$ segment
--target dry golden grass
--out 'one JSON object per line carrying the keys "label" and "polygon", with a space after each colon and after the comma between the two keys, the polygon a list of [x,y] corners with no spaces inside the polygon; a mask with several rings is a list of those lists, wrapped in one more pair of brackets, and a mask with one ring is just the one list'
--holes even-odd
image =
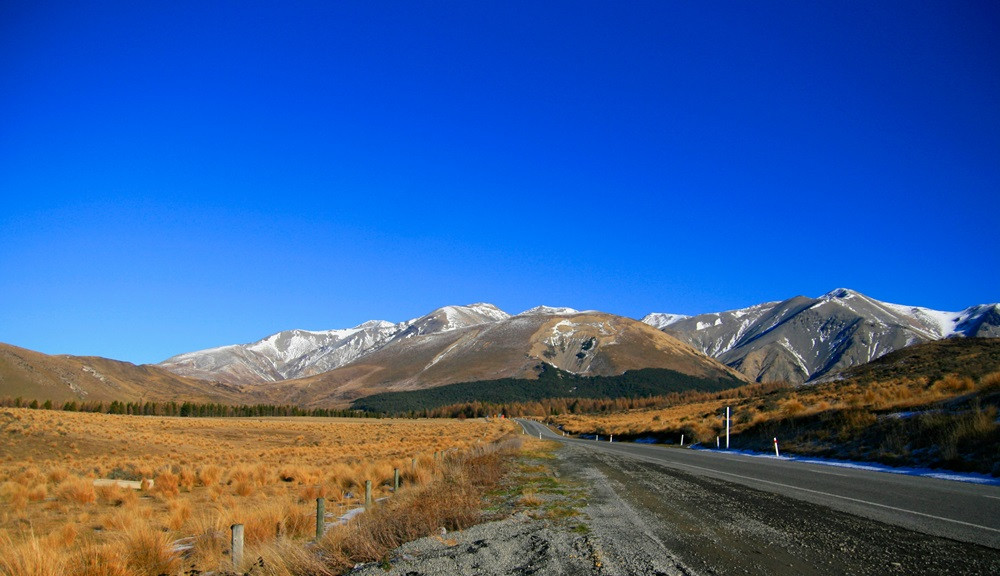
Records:
{"label": "dry golden grass", "polygon": [[552,417],[551,421],[562,426],[568,433],[591,433],[627,435],[657,434],[686,435],[687,441],[715,442],[716,435],[723,434],[725,407],[732,407],[731,433],[737,434],[763,422],[806,416],[831,411],[842,411],[842,430],[859,430],[875,420],[873,412],[900,411],[944,401],[963,394],[986,391],[1000,387],[1000,371],[982,376],[977,382],[967,377],[948,375],[932,382],[925,378],[899,378],[863,384],[855,382],[839,382],[799,387],[787,387],[761,395],[745,395],[740,388],[730,390],[711,401],[685,403],[667,408],[595,415],[580,415],[568,414]]}
{"label": "dry golden grass", "polygon": [[[442,528],[449,531],[465,529],[479,519],[484,492],[494,488],[504,474],[504,460],[501,453],[504,449],[517,450],[521,445],[517,440],[514,445],[498,449],[472,450],[465,454],[441,462],[442,479],[432,484],[414,487],[359,516],[349,524],[330,530],[318,544],[323,551],[327,567],[335,569],[335,573],[343,573],[359,562],[369,562],[381,560],[389,551],[405,542],[436,533]],[[311,573],[303,567],[299,573]]]}
{"label": "dry golden grass", "polygon": [[19,542],[15,542],[3,532],[0,533],[0,574],[9,575],[60,576],[64,575],[64,563],[58,555],[51,552],[45,545],[32,535],[26,540]]}
{"label": "dry golden grass", "polygon": [[66,479],[56,487],[57,497],[69,503],[83,504],[83,505],[95,503],[97,497],[95,488],[92,480],[87,478],[75,478],[71,477]]}
{"label": "dry golden grass", "polygon": [[[327,513],[336,515],[361,503],[366,479],[372,481],[374,498],[390,495],[394,467],[399,469],[406,488],[428,483],[440,477],[442,463],[432,458],[435,451],[464,450],[499,439],[514,430],[509,422],[421,420],[374,420],[297,418],[203,419],[128,416],[2,408],[3,441],[0,445],[0,575],[53,574],[175,574],[194,566],[203,571],[232,569],[227,556],[230,524],[243,523],[248,547],[258,556],[284,557],[309,567],[309,560],[290,549],[315,532],[315,498],[327,497]],[[95,478],[142,481],[142,491],[113,484],[94,486]],[[191,545],[182,552],[174,552],[174,543]]]}

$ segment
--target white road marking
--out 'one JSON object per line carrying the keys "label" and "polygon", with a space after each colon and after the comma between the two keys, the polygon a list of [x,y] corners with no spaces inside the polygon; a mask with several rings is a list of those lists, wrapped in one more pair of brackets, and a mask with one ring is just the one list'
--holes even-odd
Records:
{"label": "white road marking", "polygon": [[[926,513],[906,509],[864,500],[772,481],[712,469],[690,464],[673,461],[666,462],[647,455],[631,454],[646,460],[661,464],[666,463],[673,465],[695,469],[710,473],[733,477],[752,482],[757,482],[820,495],[899,512],[966,526],[991,532],[1000,533],[1000,529],[989,527]],[[812,472],[839,476],[848,476],[841,474],[812,470]],[[988,498],[1000,499],[1000,497],[983,495]],[[607,450],[608,448],[601,445],[601,449]],[[630,454],[626,450],[624,454]]]}
{"label": "white road marking", "polygon": [[819,474],[830,475],[841,477],[848,477],[848,475],[825,471],[817,470],[807,470],[813,473]]}
{"label": "white road marking", "polygon": [[674,462],[674,464],[700,470],[707,472],[729,476],[753,482],[758,482],[811,493],[895,511],[957,524],[993,532],[1000,533],[1000,529],[990,527],[934,515],[854,498],[777,482],[760,479],[727,472],[719,471],[690,464]]}

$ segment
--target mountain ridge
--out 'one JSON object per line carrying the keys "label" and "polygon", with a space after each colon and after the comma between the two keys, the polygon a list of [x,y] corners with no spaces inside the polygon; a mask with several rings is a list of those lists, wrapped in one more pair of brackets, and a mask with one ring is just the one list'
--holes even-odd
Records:
{"label": "mountain ridge", "polygon": [[767,302],[740,309],[689,316],[654,313],[642,318],[644,322],[678,338],[756,381],[783,380],[800,383],[819,379],[850,367],[869,362],[891,352],[915,344],[953,337],[1000,337],[1000,304],[977,304],[956,313],[882,302],[850,289],[838,288],[816,298],[797,296],[781,301]]}
{"label": "mountain ridge", "polygon": [[540,306],[512,315],[489,303],[443,307],[423,316],[398,323],[372,319],[351,328],[322,331],[286,330],[244,345],[228,345],[177,355],[158,365],[141,365],[94,357],[52,356],[0,344],[0,390],[3,394],[56,400],[81,399],[133,400],[174,398],[231,403],[289,403],[314,407],[344,405],[356,397],[386,391],[413,390],[455,383],[506,378],[534,379],[543,364],[583,376],[607,376],[645,368],[669,369],[699,377],[810,382],[833,377],[842,371],[918,343],[950,337],[1000,337],[1000,304],[979,304],[954,313],[881,302],[849,289],[837,289],[816,298],[798,296],[730,311],[692,316],[656,313],[647,315],[642,321],[591,310]]}
{"label": "mountain ridge", "polygon": [[[838,288],[816,298],[801,296],[761,303],[740,309],[695,315],[649,313],[640,321],[674,337],[756,381],[784,380],[796,383],[811,381],[917,343],[958,336],[1000,337],[1000,305],[983,303],[955,313],[882,302],[846,288]],[[221,381],[233,385],[261,384],[315,377],[359,361],[368,368],[353,371],[395,373],[361,361],[387,346],[418,336],[447,333],[529,317],[564,318],[601,312],[540,305],[512,316],[492,304],[446,305],[423,316],[396,323],[375,319],[347,329],[323,331],[292,330],[280,332],[250,344],[225,346],[173,356],[158,365],[186,377]],[[562,357],[560,368],[573,371],[572,358]],[[447,351],[443,350],[428,361],[428,368],[440,361]],[[450,342],[448,350],[461,350],[461,341]],[[528,355],[539,356],[540,348]]]}

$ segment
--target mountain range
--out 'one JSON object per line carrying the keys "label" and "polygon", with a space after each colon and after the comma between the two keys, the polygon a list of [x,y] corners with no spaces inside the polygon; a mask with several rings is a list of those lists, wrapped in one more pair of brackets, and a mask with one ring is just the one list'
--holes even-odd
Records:
{"label": "mountain range", "polygon": [[[620,317],[565,308],[538,307],[513,316],[492,305],[483,303],[466,306],[447,306],[422,317],[396,324],[374,320],[350,329],[315,332],[296,330],[281,332],[251,344],[229,346],[179,355],[162,362],[160,366],[180,375],[235,384],[256,384],[325,375],[325,380],[341,381],[344,375],[328,373],[357,362],[350,374],[356,374],[361,365],[367,366],[364,386],[382,383],[400,388],[455,382],[444,373],[459,373],[469,380],[525,374],[524,363],[507,357],[493,368],[454,370],[457,362],[490,364],[481,351],[506,346],[525,352],[534,362],[545,361],[561,369],[580,374],[609,375],[607,362],[578,347],[592,338],[594,344],[608,342],[609,336],[628,324]],[[800,296],[729,311],[691,316],[653,312],[641,321],[689,345],[755,381],[781,380],[798,383],[820,379],[910,345],[951,337],[1000,337],[1000,305],[976,305],[956,313],[881,302],[849,289],[837,289],[817,298]],[[419,341],[419,349],[436,350],[440,343],[456,358],[459,352],[479,350],[478,356],[434,368],[442,356],[429,359],[424,367],[410,367],[408,347],[416,346],[411,337],[439,335]],[[541,322],[525,328],[527,318],[561,319],[547,327],[552,333],[541,334]],[[570,322],[590,330],[568,330]],[[472,346],[471,340],[490,341]],[[652,365],[631,367],[661,367],[651,359]]]}
{"label": "mountain range", "polygon": [[914,344],[952,337],[1000,337],[1000,304],[978,305],[956,313],[885,303],[847,289],[837,289],[816,299],[800,296],[741,309],[693,316],[653,312],[640,321],[601,312],[539,306],[513,316],[488,303],[442,307],[424,316],[397,323],[373,320],[351,328],[324,331],[286,330],[249,344],[239,344],[180,354],[155,365],[141,366],[100,358],[47,355],[0,344],[0,396],[20,396],[44,399],[184,399],[230,403],[287,403],[310,407],[344,406],[354,399],[378,392],[412,390],[454,383],[511,378],[535,379],[544,363],[580,376],[611,376],[642,368],[661,368],[700,379],[752,381],[785,380],[798,383],[833,377],[842,370]]}
{"label": "mountain range", "polygon": [[368,322],[351,329],[325,332],[285,331],[251,344],[231,346],[178,355],[163,362],[160,366],[182,376],[242,386],[264,386],[293,403],[306,406],[337,405],[376,392],[411,390],[452,383],[505,378],[536,378],[542,362],[575,374],[600,376],[617,375],[631,369],[662,368],[701,378],[746,380],[742,375],[665,333],[639,321],[600,312],[540,306],[513,316],[487,303],[466,306],[447,306],[420,318],[394,324],[387,322]]}
{"label": "mountain range", "polygon": [[1000,337],[1000,304],[975,305],[957,313],[881,302],[849,289],[837,289],[817,298],[798,296],[782,301],[770,302],[736,310],[692,316],[653,313],[643,318],[644,322],[678,338],[756,381],[782,380],[797,383],[823,379],[849,367],[864,364],[891,352],[916,344],[952,337]]}

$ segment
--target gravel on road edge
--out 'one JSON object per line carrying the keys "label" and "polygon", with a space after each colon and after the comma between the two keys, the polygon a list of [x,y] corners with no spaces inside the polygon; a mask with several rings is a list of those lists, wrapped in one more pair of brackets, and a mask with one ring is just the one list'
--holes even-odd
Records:
{"label": "gravel on road edge", "polygon": [[522,458],[520,474],[507,501],[516,510],[505,518],[474,526],[465,530],[426,537],[397,548],[384,563],[371,563],[356,567],[351,576],[437,576],[461,574],[494,575],[615,575],[644,574],[671,576],[692,576],[642,524],[642,518],[620,499],[601,474],[591,467],[578,468],[567,462],[564,449],[553,455]]}
{"label": "gravel on road edge", "polygon": [[399,548],[388,558],[389,568],[375,564],[360,566],[351,575],[430,576],[461,574],[504,575],[552,574],[609,575],[647,574],[673,576],[779,575],[1000,574],[1000,551],[907,530],[772,493],[762,492],[613,454],[596,452],[580,446],[565,445],[546,459],[532,459],[521,465],[531,473],[516,480],[516,511],[506,517],[461,531],[424,538]]}

